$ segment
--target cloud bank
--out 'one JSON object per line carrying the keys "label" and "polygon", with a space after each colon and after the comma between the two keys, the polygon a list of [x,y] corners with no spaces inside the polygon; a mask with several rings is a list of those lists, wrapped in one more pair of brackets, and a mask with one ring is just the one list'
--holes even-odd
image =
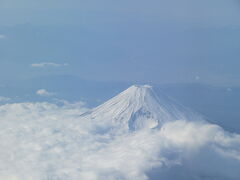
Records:
{"label": "cloud bank", "polygon": [[0,102],[6,102],[11,100],[11,98],[2,96],[0,96]]}
{"label": "cloud bank", "polygon": [[83,120],[80,115],[88,110],[82,106],[82,103],[72,104],[66,103],[60,106],[55,104],[45,103],[15,103],[0,106],[0,179],[9,180],[77,180],[81,179],[92,180],[152,180],[163,179],[168,180],[172,179],[179,180],[184,180],[188,179],[195,180],[221,180],[225,179],[238,180],[240,176],[240,135],[226,132],[219,126],[202,121],[188,121],[184,119],[165,123],[161,129],[143,130],[132,133],[125,133],[121,134],[112,132],[101,134],[91,130],[100,126],[91,120]]}
{"label": "cloud bank", "polygon": [[37,68],[52,67],[59,67],[68,66],[68,64],[67,63],[61,64],[50,62],[43,62],[39,63],[35,63],[31,64],[31,66]]}
{"label": "cloud bank", "polygon": [[40,89],[36,91],[36,94],[40,96],[46,96],[44,97],[51,96],[55,95],[55,93],[54,93],[46,91],[48,90],[42,89]]}

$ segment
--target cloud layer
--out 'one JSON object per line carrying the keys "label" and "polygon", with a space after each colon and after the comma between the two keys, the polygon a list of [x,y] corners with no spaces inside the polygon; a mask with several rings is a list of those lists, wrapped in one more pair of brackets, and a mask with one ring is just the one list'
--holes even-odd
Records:
{"label": "cloud layer", "polygon": [[65,103],[60,106],[48,103],[14,103],[0,106],[0,142],[0,179],[9,180],[77,180],[81,179],[94,180],[145,180],[149,179],[153,180],[162,179],[168,180],[172,179],[181,180],[186,179],[199,180],[230,179],[237,180],[240,176],[240,135],[227,133],[221,127],[202,121],[194,121],[180,120],[166,123],[160,130],[141,130],[134,133],[114,134],[111,130],[111,133],[99,134],[91,130],[97,128],[98,124],[81,119],[80,115],[88,110],[82,106],[82,103],[76,104]]}
{"label": "cloud layer", "polygon": [[36,91],[36,94],[40,96],[46,96],[44,97],[51,96],[55,95],[55,93],[54,93],[46,91],[48,90],[42,89],[40,89]]}
{"label": "cloud layer", "polygon": [[2,96],[0,96],[0,102],[6,102],[11,100],[11,98]]}
{"label": "cloud layer", "polygon": [[39,63],[35,63],[31,64],[31,66],[37,68],[52,67],[57,67],[68,66],[68,64],[66,63],[62,64],[50,62],[43,62]]}

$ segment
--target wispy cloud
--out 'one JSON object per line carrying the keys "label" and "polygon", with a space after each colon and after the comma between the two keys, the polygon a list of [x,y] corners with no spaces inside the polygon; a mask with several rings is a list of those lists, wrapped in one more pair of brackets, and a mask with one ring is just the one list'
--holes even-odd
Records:
{"label": "wispy cloud", "polygon": [[5,102],[11,100],[10,98],[2,96],[0,96],[0,102]]}
{"label": "wispy cloud", "polygon": [[58,67],[66,66],[70,65],[67,63],[59,64],[60,63],[46,62],[42,62],[40,63],[34,63],[30,65],[33,67],[39,68],[50,67]]}
{"label": "wispy cloud", "polygon": [[0,34],[0,39],[5,39],[6,37],[6,35]]}
{"label": "wispy cloud", "polygon": [[36,94],[40,96],[46,96],[44,97],[51,96],[55,95],[55,93],[54,93],[46,91],[48,90],[42,89],[40,89],[36,91]]}

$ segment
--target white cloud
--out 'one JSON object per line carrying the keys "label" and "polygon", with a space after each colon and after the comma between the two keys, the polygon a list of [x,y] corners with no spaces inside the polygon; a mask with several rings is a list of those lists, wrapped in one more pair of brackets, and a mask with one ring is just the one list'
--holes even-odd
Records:
{"label": "white cloud", "polygon": [[10,100],[12,99],[7,97],[1,96],[0,97],[0,102],[5,102]]}
{"label": "white cloud", "polygon": [[46,91],[48,90],[43,89],[40,89],[36,91],[36,94],[40,96],[52,96],[56,94],[54,93]]}
{"label": "white cloud", "polygon": [[200,76],[195,76],[195,80],[200,80]]}
{"label": "white cloud", "polygon": [[35,63],[30,65],[33,67],[39,68],[48,67],[57,67],[68,66],[68,64],[67,63],[61,64],[50,62],[44,62],[40,63]]}
{"label": "white cloud", "polygon": [[137,180],[158,179],[173,180],[171,179],[182,180],[188,179],[197,180],[211,180],[216,179],[220,180],[227,179],[238,180],[240,176],[240,135],[225,132],[221,127],[202,121],[192,121],[180,120],[166,123],[160,130],[142,130],[132,133],[114,134],[114,132],[101,134],[91,131],[99,126],[91,119],[87,120],[81,119],[80,115],[87,111],[85,108],[78,105],[72,105],[65,102],[63,106],[47,103],[17,103],[0,106],[0,120],[1,124],[0,129],[0,179],[28,180],[32,179],[36,180],[49,179],[74,180],[78,179],[97,180]]}
{"label": "white cloud", "polygon": [[5,39],[6,37],[6,35],[0,34],[0,39]]}

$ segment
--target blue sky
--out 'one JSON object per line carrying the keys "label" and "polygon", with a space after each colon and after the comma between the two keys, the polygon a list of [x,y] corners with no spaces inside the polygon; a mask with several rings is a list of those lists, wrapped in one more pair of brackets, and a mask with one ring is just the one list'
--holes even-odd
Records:
{"label": "blue sky", "polygon": [[[14,0],[1,0],[0,8],[0,81],[4,82],[21,78],[29,78],[41,76],[69,74],[86,79],[105,81],[172,83],[200,82],[216,85],[240,85],[239,61],[240,53],[239,49],[240,45],[240,4],[238,0],[204,0],[200,1],[186,0],[153,0],[149,1],[135,0],[112,1],[108,0],[101,1],[93,0],[88,1],[76,0],[63,1],[49,0],[36,1],[24,0],[20,1]],[[32,66],[32,64],[43,64],[41,63],[53,64],[39,67]]]}

